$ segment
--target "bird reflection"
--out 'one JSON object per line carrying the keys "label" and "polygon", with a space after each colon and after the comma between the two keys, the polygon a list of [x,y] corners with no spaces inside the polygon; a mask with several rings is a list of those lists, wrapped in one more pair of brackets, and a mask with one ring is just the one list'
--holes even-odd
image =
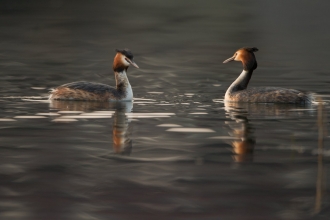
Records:
{"label": "bird reflection", "polygon": [[[236,162],[253,161],[253,151],[256,143],[256,139],[254,135],[255,130],[251,124],[248,117],[269,117],[273,119],[276,118],[283,118],[291,116],[301,116],[304,114],[309,114],[305,106],[296,105],[280,104],[242,103],[237,103],[225,102],[225,109],[227,113],[228,118],[232,119],[232,121],[227,121],[226,123],[229,127],[230,131],[230,135],[234,137],[234,141],[229,142],[233,148],[233,152],[235,153],[234,159]],[[299,111],[300,108],[305,111]]]}
{"label": "bird reflection", "polygon": [[113,109],[113,104],[115,103],[107,102],[103,102],[83,101],[66,101],[54,100],[50,100],[50,109],[56,109],[62,111],[82,111],[84,112],[96,110],[111,110],[112,107]]}
{"label": "bird reflection", "polygon": [[131,131],[130,126],[130,122],[125,113],[131,112],[133,106],[133,102],[118,102],[120,103],[115,103],[116,107],[116,110],[114,114],[113,125],[113,148],[115,153],[121,154],[128,155],[131,153],[132,147],[132,140],[130,139]]}
{"label": "bird reflection", "polygon": [[225,103],[225,109],[228,114],[228,117],[234,121],[227,121],[226,123],[229,127],[230,131],[229,134],[234,137],[234,140],[230,142],[230,143],[233,148],[233,153],[235,154],[233,157],[234,161],[239,162],[245,162],[253,160],[253,152],[255,145],[256,141],[254,135],[254,130],[253,126],[249,122],[247,115],[247,111],[241,108],[239,108],[238,103]]}
{"label": "bird reflection", "polygon": [[133,107],[133,102],[96,102],[74,101],[67,101],[51,100],[50,105],[50,109],[57,109],[63,111],[78,111],[87,112],[103,110],[115,110],[113,117],[113,147],[114,153],[119,154],[130,155],[132,148],[132,140],[130,139],[131,131],[130,125],[130,121],[125,114],[132,111]]}

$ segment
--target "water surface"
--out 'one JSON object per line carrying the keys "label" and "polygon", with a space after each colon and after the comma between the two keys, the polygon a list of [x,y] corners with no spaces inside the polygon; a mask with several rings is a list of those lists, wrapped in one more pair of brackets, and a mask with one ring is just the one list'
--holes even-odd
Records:
{"label": "water surface", "polygon": [[[234,1],[185,2],[175,1],[157,2],[145,0],[141,1],[103,1],[95,2],[65,1],[1,1],[0,6],[0,72],[1,76],[0,111],[0,219],[230,219],[329,219],[329,205],[327,186],[329,179],[329,134],[323,131],[329,129],[329,83],[328,40],[330,36],[328,13],[329,4],[299,1],[299,10],[296,2]],[[254,46],[260,49],[257,53],[258,67],[251,81],[251,86],[280,86],[317,92],[325,102],[324,107],[265,104],[225,104],[222,99],[227,88],[242,70],[239,63],[221,64],[241,46]],[[79,80],[100,82],[115,85],[111,68],[115,48],[130,48],[140,69],[129,68],[128,74],[135,96],[134,103],[111,103],[47,101],[49,89],[58,85]]]}

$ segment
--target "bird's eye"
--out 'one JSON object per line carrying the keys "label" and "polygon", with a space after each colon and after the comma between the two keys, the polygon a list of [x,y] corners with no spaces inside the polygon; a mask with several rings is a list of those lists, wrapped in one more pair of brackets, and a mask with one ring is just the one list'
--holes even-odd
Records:
{"label": "bird's eye", "polygon": [[132,63],[131,62],[126,56],[125,59],[128,63]]}

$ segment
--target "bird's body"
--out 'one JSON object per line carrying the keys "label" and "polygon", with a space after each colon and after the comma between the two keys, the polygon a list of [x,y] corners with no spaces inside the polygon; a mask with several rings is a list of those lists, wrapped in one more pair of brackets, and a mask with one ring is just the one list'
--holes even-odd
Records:
{"label": "bird's body", "polygon": [[74,82],[62,85],[54,89],[51,93],[49,99],[58,100],[88,101],[131,101],[133,98],[133,93],[132,88],[128,80],[126,73],[129,65],[132,65],[138,68],[138,67],[133,60],[133,56],[131,52],[125,49],[126,50],[117,50],[117,53],[115,57],[113,67],[115,75],[116,81],[116,87],[112,87],[105,84],[90,82],[86,82],[82,81]]}
{"label": "bird's body", "polygon": [[278,87],[253,87],[237,92],[232,92],[226,96],[225,100],[229,100],[235,102],[241,102],[242,100],[245,102],[271,103],[280,103],[301,104],[305,104],[306,102],[310,102],[310,96],[303,92],[297,90]]}
{"label": "bird's body", "polygon": [[248,102],[271,103],[281,103],[300,104],[304,104],[311,103],[313,98],[311,93],[307,93],[293,89],[290,89],[278,87],[263,87],[247,88],[253,72],[257,68],[257,64],[254,52],[259,50],[256,48],[240,48],[234,55],[234,56],[224,61],[226,63],[232,61],[241,61],[243,64],[243,70],[239,77],[233,82],[227,90],[225,96],[225,101],[234,102]]}

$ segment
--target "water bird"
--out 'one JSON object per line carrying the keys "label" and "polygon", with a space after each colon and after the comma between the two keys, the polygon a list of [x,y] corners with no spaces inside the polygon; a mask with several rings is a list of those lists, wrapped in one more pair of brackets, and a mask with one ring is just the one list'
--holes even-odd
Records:
{"label": "water bird", "polygon": [[52,90],[49,99],[54,100],[63,100],[86,101],[132,101],[133,97],[133,93],[132,88],[127,77],[127,70],[130,65],[139,68],[137,64],[133,61],[133,55],[129,49],[116,49],[115,51],[117,52],[114,58],[113,67],[116,82],[116,86],[115,88],[105,84],[99,83],[81,81],[75,82],[70,83],[62,85]]}
{"label": "water bird", "polygon": [[253,72],[257,67],[257,63],[256,58],[254,53],[259,50],[255,47],[250,48],[248,47],[243,47],[235,52],[233,56],[225,60],[223,63],[227,63],[233,61],[241,61],[243,65],[243,71],[239,76],[230,86],[227,90],[225,94],[225,101],[234,102],[247,102],[270,103],[280,103],[303,104],[307,104],[312,102],[313,98],[312,93],[307,93],[293,89],[290,89],[278,87],[263,87],[247,88]]}

